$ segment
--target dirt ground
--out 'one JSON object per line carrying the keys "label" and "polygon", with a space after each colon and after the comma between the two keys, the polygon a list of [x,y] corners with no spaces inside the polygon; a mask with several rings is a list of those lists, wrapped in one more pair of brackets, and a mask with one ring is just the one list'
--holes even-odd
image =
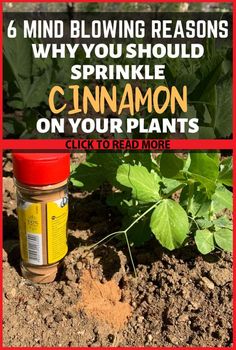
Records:
{"label": "dirt ground", "polygon": [[204,257],[198,254],[192,246],[170,253],[161,248],[155,240],[151,241],[143,247],[132,250],[137,270],[138,278],[134,277],[126,249],[118,246],[116,242],[112,241],[93,250],[87,249],[90,245],[120,227],[120,218],[117,212],[107,207],[100,192],[88,193],[71,189],[70,198],[69,239],[69,252],[63,263],[61,270],[56,281],[47,285],[33,284],[21,277],[19,267],[20,261],[16,209],[16,199],[12,176],[12,165],[9,155],[4,160],[3,232],[4,236],[3,267],[3,345],[16,347],[29,346],[59,347],[122,346],[194,346],[227,347],[232,346],[232,255],[221,252],[216,252]]}

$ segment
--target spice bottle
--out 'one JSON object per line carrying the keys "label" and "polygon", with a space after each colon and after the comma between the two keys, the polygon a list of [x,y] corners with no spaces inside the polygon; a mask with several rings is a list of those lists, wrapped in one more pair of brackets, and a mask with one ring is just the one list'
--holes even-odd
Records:
{"label": "spice bottle", "polygon": [[67,184],[70,171],[70,158],[69,154],[61,153],[13,153],[13,169],[14,177],[17,193],[17,208],[21,258],[21,270],[24,277],[36,283],[45,283],[52,282],[56,277],[61,262],[67,253],[68,249],[67,242],[68,199],[68,193]]}

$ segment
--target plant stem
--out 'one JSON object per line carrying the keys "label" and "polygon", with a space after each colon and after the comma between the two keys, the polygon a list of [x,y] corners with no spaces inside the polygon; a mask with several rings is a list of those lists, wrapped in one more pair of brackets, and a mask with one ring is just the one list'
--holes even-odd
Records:
{"label": "plant stem", "polygon": [[123,233],[124,233],[123,229],[122,231],[117,231],[110,234],[106,236],[102,239],[93,245],[88,248],[93,249],[95,248],[102,243],[107,240],[107,239]]}
{"label": "plant stem", "polygon": [[124,233],[127,245],[130,258],[134,273],[135,277],[137,277],[137,273],[133,259],[132,254],[130,247],[130,246],[128,238],[127,233],[125,230]]}
{"label": "plant stem", "polygon": [[123,231],[127,233],[128,231],[129,230],[140,220],[149,212],[156,206],[160,203],[161,200],[160,200],[157,202],[148,209],[137,218],[131,225],[127,227],[127,228]]}
{"label": "plant stem", "polygon": [[189,194],[188,199],[187,212],[188,214],[191,205],[192,203],[193,196],[194,192],[194,183],[189,183]]}
{"label": "plant stem", "polygon": [[212,200],[210,205],[209,212],[209,219],[211,222],[214,218],[213,209],[213,204]]}
{"label": "plant stem", "polygon": [[196,224],[198,231],[200,228],[196,220],[192,217],[188,215],[187,215],[189,219],[190,219]]}
{"label": "plant stem", "polygon": [[91,246],[90,249],[94,249],[95,248],[99,245],[105,241],[110,238],[110,239],[117,235],[124,234],[126,241],[130,258],[132,266],[134,271],[135,277],[137,277],[137,274],[131,250],[130,245],[128,238],[127,232],[140,220],[158,205],[161,201],[160,199],[159,201],[154,204],[144,212],[130,225],[124,230],[114,232],[108,235],[102,239],[98,242]]}
{"label": "plant stem", "polygon": [[164,196],[164,198],[169,198],[171,195],[185,186],[186,186],[186,183],[183,183],[179,185],[173,189]]}

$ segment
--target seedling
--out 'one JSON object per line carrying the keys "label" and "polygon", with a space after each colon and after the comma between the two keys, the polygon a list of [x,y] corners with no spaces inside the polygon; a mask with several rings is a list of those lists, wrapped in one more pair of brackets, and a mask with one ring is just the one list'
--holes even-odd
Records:
{"label": "seedling", "polygon": [[[124,236],[131,258],[132,265],[134,266],[130,248],[131,245],[141,245],[154,235],[163,247],[171,251],[186,245],[194,239],[197,249],[203,254],[207,254],[218,248],[229,252],[232,251],[232,222],[222,213],[225,209],[232,210],[232,193],[227,187],[232,186],[232,157],[220,161],[220,153],[198,153],[192,152],[183,157],[170,153],[165,152],[155,158],[146,153],[140,154],[94,154],[89,156],[87,161],[72,171],[71,181],[75,185],[90,190],[96,189],[103,183],[108,182],[118,190],[107,197],[108,205],[117,206],[123,215],[123,229],[117,232],[112,233],[97,243],[99,244],[116,236]],[[173,199],[174,194],[177,199]]]}

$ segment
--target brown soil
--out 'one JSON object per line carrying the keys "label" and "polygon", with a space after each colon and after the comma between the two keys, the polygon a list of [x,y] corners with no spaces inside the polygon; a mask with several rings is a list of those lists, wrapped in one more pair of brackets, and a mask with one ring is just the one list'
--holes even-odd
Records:
{"label": "brown soil", "polygon": [[217,252],[204,257],[198,254],[192,246],[170,253],[161,248],[155,240],[149,242],[146,246],[132,250],[134,256],[138,277],[133,277],[126,249],[112,241],[93,250],[87,249],[90,245],[117,229],[120,224],[120,217],[104,204],[100,191],[92,194],[72,191],[70,195],[69,252],[63,263],[62,269],[55,282],[43,285],[31,283],[21,277],[19,270],[20,261],[16,212],[16,200],[13,186],[11,161],[10,157],[5,159],[4,168],[4,214],[3,289],[3,346],[53,347],[128,346],[198,346],[225,347],[232,346],[232,254]]}
{"label": "brown soil", "polygon": [[99,326],[100,323],[103,327],[107,325],[111,330],[118,331],[122,329],[127,321],[128,317],[131,316],[131,306],[126,302],[120,301],[122,295],[121,290],[118,286],[113,280],[103,283],[103,284],[95,278],[91,276],[91,273],[87,270],[83,270],[81,278],[79,287],[81,291],[81,299],[77,306],[82,311],[84,310],[87,316],[91,319],[97,320]]}

